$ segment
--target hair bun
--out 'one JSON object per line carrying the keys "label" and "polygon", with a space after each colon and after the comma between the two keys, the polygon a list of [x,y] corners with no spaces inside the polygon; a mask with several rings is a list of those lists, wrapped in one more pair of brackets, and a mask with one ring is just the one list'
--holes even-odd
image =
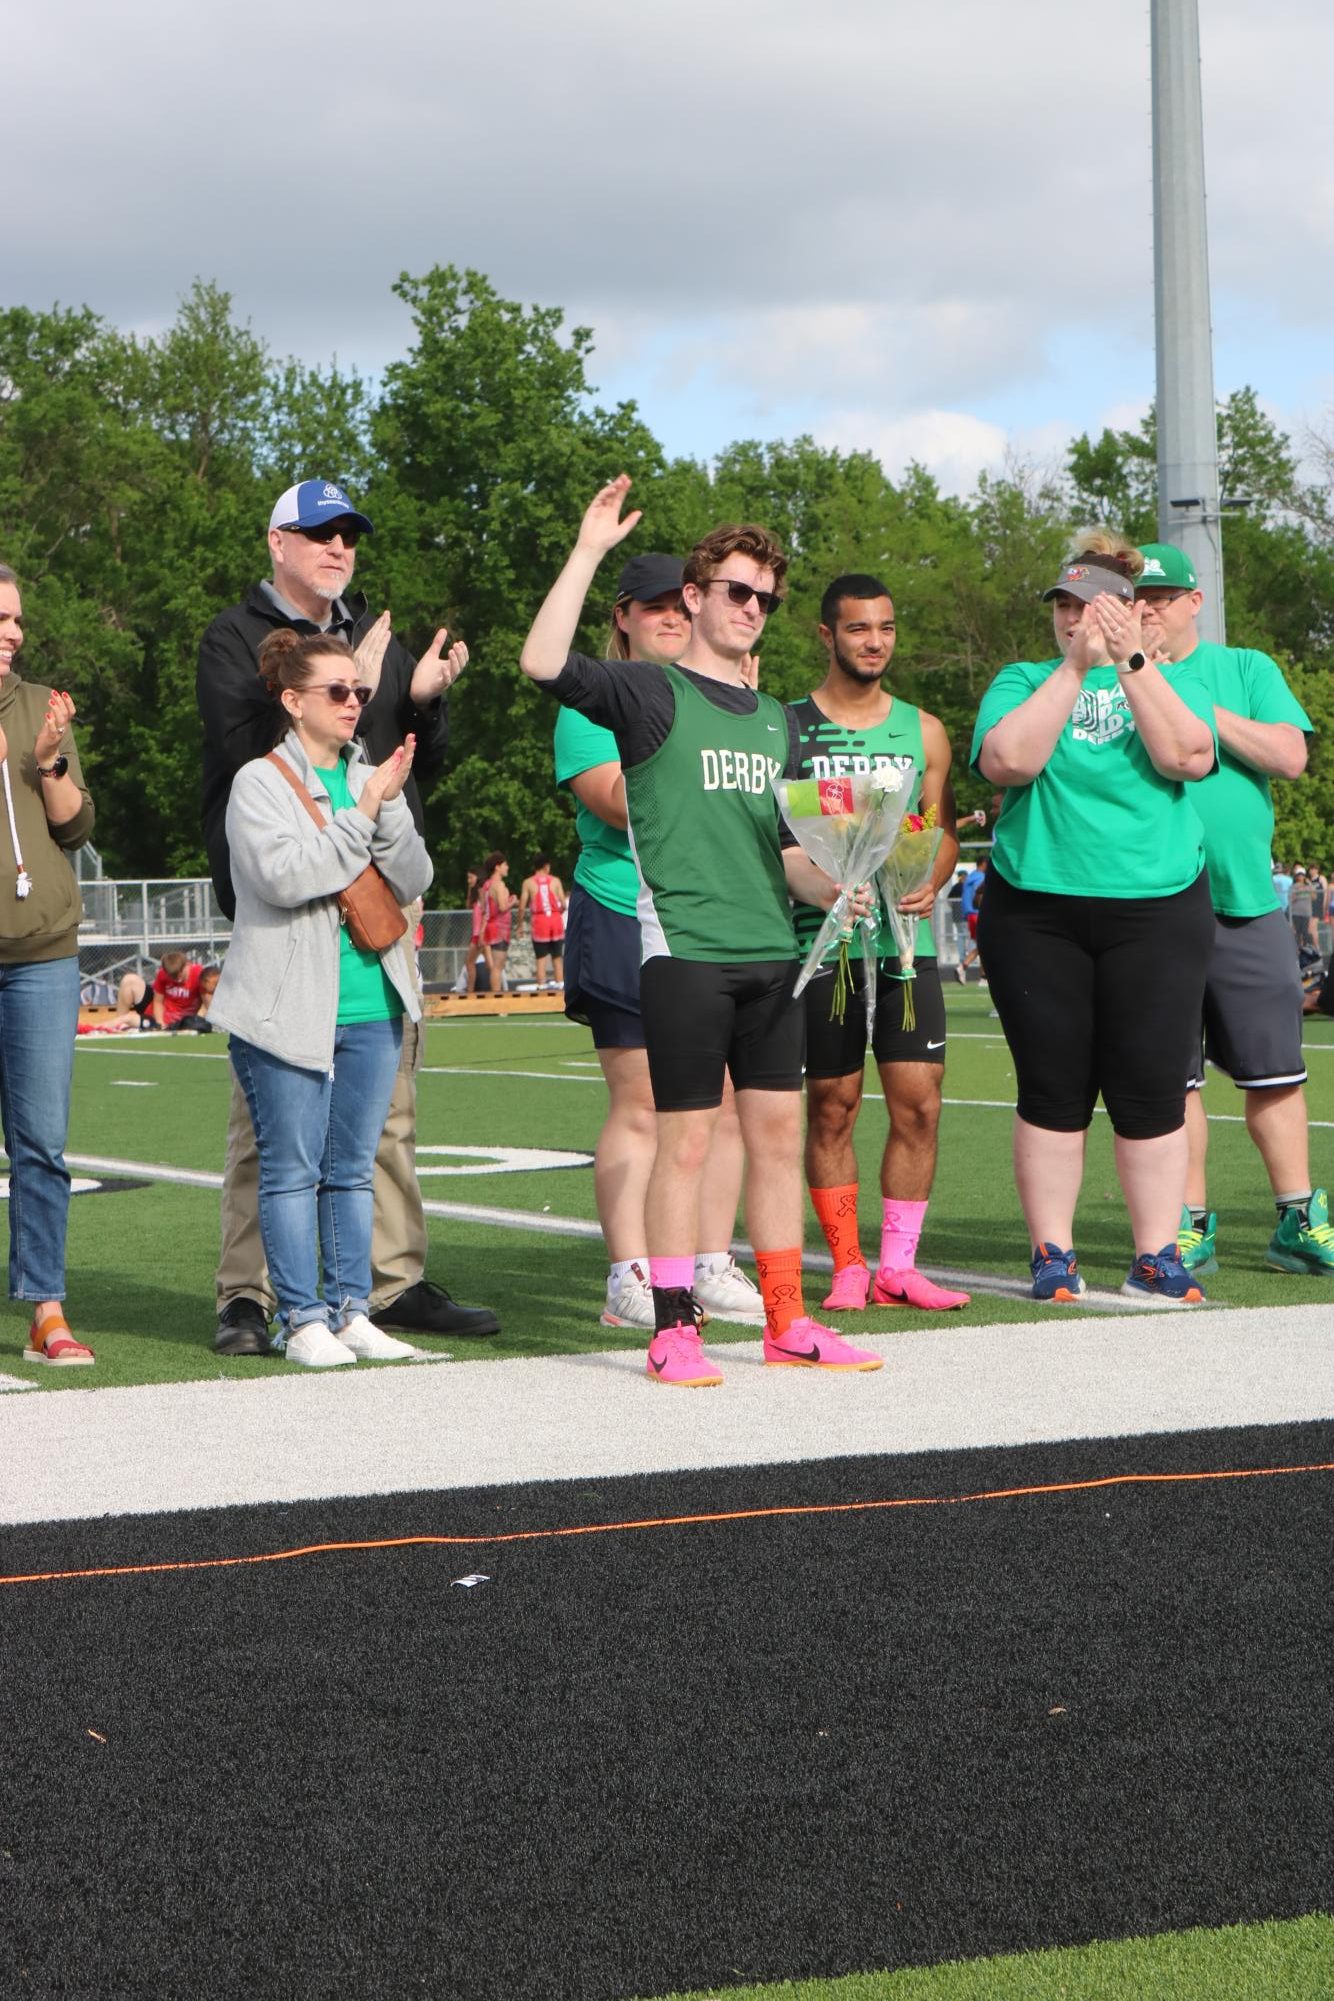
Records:
{"label": "hair bun", "polygon": [[276,695],[279,691],[283,661],[301,645],[301,636],[289,626],[273,630],[261,643],[258,652],[258,669],[259,677],[271,695]]}

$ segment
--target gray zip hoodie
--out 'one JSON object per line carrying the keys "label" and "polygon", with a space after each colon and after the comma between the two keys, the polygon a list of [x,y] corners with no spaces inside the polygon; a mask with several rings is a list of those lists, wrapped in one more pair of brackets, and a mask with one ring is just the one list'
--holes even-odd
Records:
{"label": "gray zip hoodie", "polygon": [[[324,784],[294,731],[277,746],[327,820],[319,829],[283,776],[262,757],[245,764],[234,779],[225,822],[237,902],[233,935],[208,1017],[215,1024],[298,1068],[327,1071],[333,1060],[339,992],[340,915],[336,898],[373,859],[401,904],[410,903],[429,887],[434,870],[402,796],[383,803],[374,822],[354,806],[334,811]],[[406,955],[412,941],[406,936],[381,954],[382,965],[413,1021],[422,1011]],[[343,753],[351,795],[358,798],[372,771],[355,739]]]}

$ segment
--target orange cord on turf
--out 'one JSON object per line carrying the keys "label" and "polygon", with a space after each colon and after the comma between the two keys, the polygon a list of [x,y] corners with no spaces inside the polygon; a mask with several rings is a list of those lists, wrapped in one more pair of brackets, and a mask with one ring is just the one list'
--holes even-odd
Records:
{"label": "orange cord on turf", "polygon": [[0,1576],[0,1586],[197,1571],[275,1563],[322,1554],[420,1547],[483,1547],[602,1534],[749,1521],[944,1506],[1077,1493],[1122,1486],[1187,1484],[1334,1472],[1334,1463],[1174,1473],[1134,1473],[969,1493],[816,1504],[797,1504],[669,1517],[586,1524],[488,1534],[443,1536],[422,1534],[399,1537],[323,1543],[265,1553]]}

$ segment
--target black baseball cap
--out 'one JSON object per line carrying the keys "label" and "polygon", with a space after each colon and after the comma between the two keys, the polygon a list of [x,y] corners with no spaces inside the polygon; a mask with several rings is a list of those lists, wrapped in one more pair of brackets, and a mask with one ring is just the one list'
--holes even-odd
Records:
{"label": "black baseball cap", "polygon": [[633,557],[624,565],[617,582],[616,603],[631,600],[649,602],[668,593],[682,590],[683,560],[665,554],[650,552]]}

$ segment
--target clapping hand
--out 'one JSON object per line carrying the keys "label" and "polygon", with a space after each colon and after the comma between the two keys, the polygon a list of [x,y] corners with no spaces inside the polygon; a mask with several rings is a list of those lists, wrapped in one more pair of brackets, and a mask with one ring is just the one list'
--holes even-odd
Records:
{"label": "clapping hand", "polygon": [[362,790],[356,805],[370,818],[376,820],[381,805],[400,796],[411,771],[416,743],[415,735],[409,734],[402,745],[374,770]]}
{"label": "clapping hand", "polygon": [[374,693],[378,687],[384,658],[391,635],[391,614],[386,608],[363,635],[354,652],[358,679]]}
{"label": "clapping hand", "polygon": [[422,708],[448,691],[467,665],[469,657],[467,645],[460,641],[444,651],[448,637],[448,629],[442,627],[436,631],[433,641],[419,661],[413,675],[410,690],[413,702]]}
{"label": "clapping hand", "polygon": [[50,765],[60,752],[60,745],[76,712],[76,707],[72,697],[63,692],[53,691],[48,702],[44,718],[34,745],[34,756],[38,765]]}
{"label": "clapping hand", "polygon": [[1101,593],[1091,604],[1083,622],[1087,625],[1090,616],[1096,620],[1109,660],[1118,666],[1123,666],[1136,651],[1144,651],[1141,628],[1144,607],[1140,604],[1129,605],[1110,593]]}

